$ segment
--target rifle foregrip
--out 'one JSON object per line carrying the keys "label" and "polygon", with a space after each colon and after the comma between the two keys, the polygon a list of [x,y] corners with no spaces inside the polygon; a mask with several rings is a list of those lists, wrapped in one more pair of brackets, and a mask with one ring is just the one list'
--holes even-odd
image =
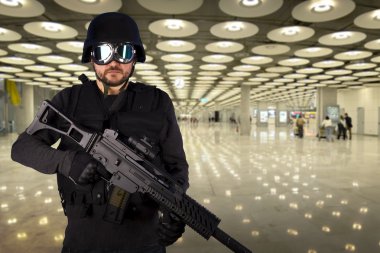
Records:
{"label": "rifle foregrip", "polygon": [[220,242],[236,253],[252,253],[252,251],[248,249],[226,233],[222,230],[218,228],[216,228],[212,236]]}

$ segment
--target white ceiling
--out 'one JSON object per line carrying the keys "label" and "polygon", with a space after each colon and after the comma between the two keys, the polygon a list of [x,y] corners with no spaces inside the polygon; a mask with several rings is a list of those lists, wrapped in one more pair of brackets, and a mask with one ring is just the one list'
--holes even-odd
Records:
{"label": "white ceiling", "polygon": [[[247,4],[257,6],[244,6],[242,0],[55,0],[0,0],[0,77],[14,80],[27,85],[49,85],[55,89],[77,84],[77,76],[84,71],[91,76],[90,65],[80,63],[81,50],[89,21],[98,13],[106,11],[118,11],[131,15],[138,24],[147,55],[147,63],[137,65],[135,74],[136,80],[158,86],[169,93],[178,109],[187,112],[200,108],[238,104],[240,100],[240,86],[251,85],[251,101],[283,102],[305,106],[314,98],[317,87],[329,87],[345,90],[380,85],[380,60],[378,54],[380,47],[380,0],[315,0],[311,1],[289,0],[246,0]],[[326,11],[328,5],[333,8]]]}

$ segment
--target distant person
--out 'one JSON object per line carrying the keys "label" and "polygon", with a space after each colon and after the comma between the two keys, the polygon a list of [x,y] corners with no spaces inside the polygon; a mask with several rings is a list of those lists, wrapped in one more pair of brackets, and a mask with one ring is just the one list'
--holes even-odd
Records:
{"label": "distant person", "polygon": [[306,122],[302,115],[298,115],[300,116],[297,116],[296,123],[297,130],[298,132],[298,136],[301,138],[303,138],[304,134],[304,125]]}
{"label": "distant person", "polygon": [[334,141],[333,138],[333,130],[334,130],[332,122],[328,115],[326,116],[324,120],[322,122],[321,127],[324,128],[327,141]]}
{"label": "distant person", "polygon": [[353,124],[352,126],[352,121],[351,116],[350,118],[346,112],[345,115],[345,120],[346,126],[348,133],[348,137],[350,141],[352,138],[352,130]]}
{"label": "distant person", "polygon": [[346,138],[346,124],[345,119],[342,114],[339,119],[338,126],[338,132],[337,139],[339,140],[342,135],[343,140],[347,139]]}

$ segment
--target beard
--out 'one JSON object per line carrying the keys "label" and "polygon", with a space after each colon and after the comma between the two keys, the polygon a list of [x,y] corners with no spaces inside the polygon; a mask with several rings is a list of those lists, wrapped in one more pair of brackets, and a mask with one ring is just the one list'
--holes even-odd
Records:
{"label": "beard", "polygon": [[102,73],[103,74],[97,72],[96,70],[94,71],[97,79],[99,80],[105,85],[112,87],[116,87],[121,85],[125,83],[129,80],[130,76],[131,73],[129,72],[125,73],[121,79],[112,81],[107,78],[106,76],[108,72],[108,71],[112,71],[116,70],[121,72],[122,73],[123,73],[122,70],[116,67],[111,67],[107,69]]}

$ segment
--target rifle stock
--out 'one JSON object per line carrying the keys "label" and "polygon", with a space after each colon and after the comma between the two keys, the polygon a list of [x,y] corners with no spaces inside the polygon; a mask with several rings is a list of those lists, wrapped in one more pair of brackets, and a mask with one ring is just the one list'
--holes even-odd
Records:
{"label": "rifle stock", "polygon": [[[118,139],[118,133],[110,129],[106,129],[103,134],[94,133],[90,133],[77,126],[68,118],[52,105],[49,101],[44,100],[35,118],[31,124],[27,129],[27,133],[31,135],[42,129],[49,129],[61,134],[69,137],[82,147],[97,160],[101,162],[112,176],[109,183],[117,186],[130,193],[137,192],[146,193],[159,204],[161,208],[174,214],[185,223],[207,240],[212,236],[234,252],[239,253],[251,253],[251,251],[219,228],[220,219],[215,215],[185,193],[180,185],[173,179],[169,173],[153,165],[149,160],[152,156],[144,144],[133,138],[128,140],[129,146]],[[60,121],[60,124],[55,122]]]}

